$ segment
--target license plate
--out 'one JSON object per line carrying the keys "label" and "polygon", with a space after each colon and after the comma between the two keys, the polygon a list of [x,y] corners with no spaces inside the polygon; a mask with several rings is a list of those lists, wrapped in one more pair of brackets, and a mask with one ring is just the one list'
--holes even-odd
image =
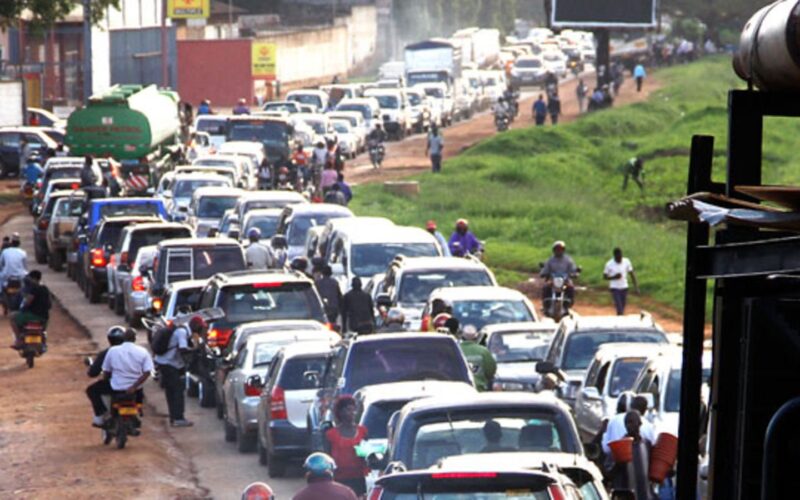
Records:
{"label": "license plate", "polygon": [[24,337],[24,342],[27,344],[41,344],[42,340],[40,336],[33,335],[29,335]]}
{"label": "license plate", "polygon": [[122,407],[118,408],[118,414],[122,416],[134,416],[138,415],[138,409],[135,407]]}

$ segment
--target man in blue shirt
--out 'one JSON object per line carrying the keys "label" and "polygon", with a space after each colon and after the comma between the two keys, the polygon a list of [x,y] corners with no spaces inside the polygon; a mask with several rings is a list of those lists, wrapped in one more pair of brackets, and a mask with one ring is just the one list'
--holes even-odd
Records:
{"label": "man in blue shirt", "polygon": [[641,92],[643,81],[646,76],[646,72],[644,66],[640,63],[634,67],[633,75],[636,81],[637,92]]}
{"label": "man in blue shirt", "polygon": [[344,181],[344,177],[342,172],[337,173],[337,183],[339,191],[343,194],[347,203],[348,203],[352,200],[353,194],[351,189],[349,185]]}
{"label": "man in blue shirt", "polygon": [[546,119],[548,110],[547,105],[542,94],[540,94],[537,100],[534,102],[532,112],[533,110],[534,119],[537,126],[541,126],[545,124]]}
{"label": "man in blue shirt", "polygon": [[442,249],[444,256],[448,257],[451,256],[449,245],[447,241],[441,233],[437,229],[437,223],[433,220],[429,220],[426,225],[426,228],[429,233],[435,237]]}
{"label": "man in blue shirt", "polygon": [[249,115],[250,111],[246,104],[246,100],[242,97],[238,102],[237,106],[233,108],[233,115]]}
{"label": "man in blue shirt", "polygon": [[36,152],[31,153],[24,168],[24,176],[27,184],[32,186],[35,185],[39,178],[43,175],[44,171],[41,165],[41,158],[37,150]]}
{"label": "man in blue shirt", "polygon": [[456,228],[449,240],[449,248],[452,256],[459,257],[463,257],[470,254],[474,254],[479,252],[481,248],[480,242],[473,233],[469,231],[467,219],[459,219],[456,224]]}
{"label": "man in blue shirt", "polygon": [[210,101],[208,100],[203,100],[197,109],[197,114],[198,116],[202,115],[206,115],[213,114],[210,107]]}

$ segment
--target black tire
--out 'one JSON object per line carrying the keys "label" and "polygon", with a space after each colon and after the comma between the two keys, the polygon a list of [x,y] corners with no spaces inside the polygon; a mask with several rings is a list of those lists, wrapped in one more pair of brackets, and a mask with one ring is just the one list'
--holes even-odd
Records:
{"label": "black tire", "polygon": [[113,311],[114,309],[115,311],[115,305],[116,299],[115,295],[109,292],[107,295],[106,303],[109,309]]}
{"label": "black tire", "polygon": [[116,435],[116,442],[117,449],[124,449],[127,441],[128,433],[127,426],[123,420],[121,420],[118,425]]}
{"label": "black tire", "polygon": [[49,262],[50,266],[54,271],[59,272],[63,270],[64,264],[64,260],[60,251],[56,250],[56,251],[50,253],[49,258]]}
{"label": "black tire", "polygon": [[258,454],[258,460],[260,465],[266,466],[268,462],[268,458],[267,451],[264,447],[261,441],[260,436],[257,436],[256,441],[257,450]]}
{"label": "black tire", "polygon": [[32,352],[26,354],[26,363],[29,369],[34,367],[34,364],[35,354]]}
{"label": "black tire", "polygon": [[87,292],[88,298],[90,303],[95,304],[100,302],[102,295],[99,286],[89,281],[87,283]]}
{"label": "black tire", "polygon": [[198,389],[198,395],[200,406],[204,408],[213,408],[216,403],[216,396],[213,384],[210,384],[206,381],[200,381]]}
{"label": "black tire", "polygon": [[47,264],[47,252],[41,249],[39,244],[34,241],[34,247],[35,259],[38,264]]}
{"label": "black tire", "polygon": [[277,478],[284,477],[286,473],[287,465],[284,459],[273,454],[268,454],[267,461],[268,459],[268,473],[269,477],[273,478]]}
{"label": "black tire", "polygon": [[123,295],[116,295],[114,302],[114,312],[119,316],[123,316],[125,313],[125,303]]}
{"label": "black tire", "polygon": [[218,419],[222,420],[224,417],[224,406],[223,406],[218,397],[216,407],[216,415]]}
{"label": "black tire", "polygon": [[235,442],[237,439],[237,430],[235,426],[227,421],[227,419],[224,419],[224,438],[226,442]]}
{"label": "black tire", "polygon": [[236,434],[237,451],[242,454],[247,453],[252,453],[255,449],[255,440],[252,434],[247,433],[243,432],[238,426],[235,428]]}
{"label": "black tire", "polygon": [[108,445],[114,439],[114,435],[106,429],[102,429],[101,432],[101,437],[104,445]]}
{"label": "black tire", "polygon": [[123,313],[126,322],[130,327],[134,328],[138,328],[141,324],[141,317],[126,310]]}
{"label": "black tire", "polygon": [[186,378],[186,396],[193,398],[197,398],[199,391],[198,385],[192,378],[187,375]]}

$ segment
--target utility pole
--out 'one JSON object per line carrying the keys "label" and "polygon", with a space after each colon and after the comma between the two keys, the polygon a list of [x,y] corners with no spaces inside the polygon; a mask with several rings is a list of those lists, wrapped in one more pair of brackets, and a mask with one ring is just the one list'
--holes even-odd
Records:
{"label": "utility pole", "polygon": [[83,0],[83,46],[83,101],[87,103],[93,92],[92,69],[92,36],[91,5],[91,0]]}
{"label": "utility pole", "polygon": [[161,0],[162,5],[161,14],[162,15],[161,24],[161,86],[165,88],[170,87],[169,70],[168,58],[169,56],[169,44],[167,27],[166,23],[167,17],[167,0]]}

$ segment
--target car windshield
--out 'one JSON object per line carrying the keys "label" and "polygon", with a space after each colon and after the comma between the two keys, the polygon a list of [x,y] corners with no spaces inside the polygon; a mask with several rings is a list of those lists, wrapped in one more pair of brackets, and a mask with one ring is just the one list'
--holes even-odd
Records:
{"label": "car windshield", "polygon": [[559,426],[553,415],[531,410],[507,410],[500,407],[487,407],[464,413],[460,412],[450,412],[439,415],[438,420],[431,416],[418,429],[413,442],[412,462],[408,468],[424,469],[432,466],[444,457],[468,454],[500,452],[571,452],[568,443],[568,430]]}
{"label": "car windshield", "polygon": [[304,104],[311,105],[317,108],[322,108],[322,101],[320,97],[316,95],[310,94],[294,94],[286,98],[290,101],[298,102]]}
{"label": "car windshield", "polygon": [[211,246],[209,247],[197,248],[193,249],[194,267],[194,274],[190,279],[205,279],[209,278],[215,274],[247,269],[242,252],[238,246]]}
{"label": "car windshield", "polygon": [[459,321],[461,325],[473,325],[479,330],[487,325],[516,322],[527,322],[536,321],[532,313],[523,300],[467,300],[463,301],[456,301],[452,304],[453,314]]}
{"label": "car windshield", "polygon": [[399,303],[425,303],[433,290],[437,288],[463,286],[493,286],[489,273],[483,270],[470,270],[454,269],[452,270],[435,270],[414,272],[404,274],[400,287],[398,298]]}
{"label": "car windshield", "polygon": [[328,132],[325,125],[324,121],[312,120],[308,120],[304,122],[315,131],[315,133],[322,135],[326,134]]}
{"label": "car windshield", "polygon": [[291,103],[282,102],[280,103],[269,103],[265,105],[263,109],[266,111],[286,111],[290,113],[294,113],[297,112],[297,104]]}
{"label": "car windshield", "polygon": [[211,135],[225,135],[225,126],[226,122],[225,120],[209,119],[201,119],[197,121],[196,128],[197,132],[205,132]]}
{"label": "car windshield", "polygon": [[626,331],[595,331],[577,332],[570,335],[566,342],[562,366],[562,370],[583,370],[587,368],[600,346],[607,343],[618,343],[623,342],[661,344],[667,344],[666,336],[661,332],[650,330],[630,330]]}
{"label": "car windshield", "polygon": [[614,365],[610,380],[609,391],[609,395],[616,398],[622,392],[630,389],[633,385],[641,369],[644,365],[646,358],[642,357],[640,358],[624,358],[618,359]]}
{"label": "car windshield", "polygon": [[173,195],[176,198],[190,198],[198,188],[212,186],[229,186],[228,181],[208,179],[195,179],[191,180],[185,179],[181,179],[176,182],[174,186]]}
{"label": "car windshield", "polygon": [[288,229],[288,245],[293,246],[301,246],[305,244],[309,230],[313,227],[325,225],[329,220],[345,217],[348,215],[342,214],[320,213],[303,217],[295,217],[292,221]]}
{"label": "car windshield", "polygon": [[333,125],[334,130],[338,133],[344,134],[348,134],[350,133],[350,129],[346,123],[338,122],[334,122]]}
{"label": "car windshield", "polygon": [[541,61],[537,59],[521,59],[516,62],[515,66],[519,68],[540,68],[542,65]]}
{"label": "car windshield", "polygon": [[407,94],[409,102],[412,106],[416,106],[422,104],[422,97],[415,93],[409,93]]}
{"label": "car windshield", "polygon": [[378,101],[380,108],[385,109],[399,109],[399,101],[397,97],[393,95],[377,95],[373,97]]}
{"label": "car windshield", "polygon": [[393,400],[391,401],[383,401],[369,405],[364,414],[358,419],[367,429],[367,435],[369,439],[387,439],[387,426],[389,419],[393,413],[400,410],[410,400]]}
{"label": "car windshield", "polygon": [[367,105],[345,104],[340,104],[337,108],[338,111],[352,111],[359,112],[365,120],[369,120],[371,117],[370,109]]}
{"label": "car windshield", "polygon": [[49,171],[47,177],[49,180],[56,179],[76,179],[80,178],[82,167],[67,167],[65,168],[59,168],[53,169]]}
{"label": "car windshield", "polygon": [[318,377],[305,377],[305,372],[311,372],[322,373],[325,367],[327,359],[326,355],[314,355],[316,356],[292,358],[286,361],[282,367],[278,385],[285,390],[311,390],[320,388],[321,379]]}
{"label": "car windshield", "polygon": [[428,380],[466,381],[468,377],[464,367],[463,357],[455,344],[447,338],[433,338],[427,339],[404,339],[400,341],[379,341],[356,343],[351,349],[346,377],[349,391],[355,391],[364,386],[403,381]]}
{"label": "car windshield", "polygon": [[153,228],[142,230],[134,231],[132,235],[128,251],[128,262],[133,262],[137,256],[140,248],[147,246],[156,245],[161,241],[170,239],[191,237],[191,230],[187,227],[166,227],[164,228]]}
{"label": "car windshield", "polygon": [[139,202],[130,202],[108,203],[100,205],[100,217],[129,216],[145,216],[149,215],[156,216],[162,215],[159,209],[161,203],[147,202]]}
{"label": "car windshield", "polygon": [[436,88],[426,88],[425,91],[426,95],[437,98],[444,98],[444,93],[442,89]]}
{"label": "car windshield", "polygon": [[509,332],[495,333],[489,338],[487,346],[495,358],[499,362],[510,362],[533,361],[543,360],[545,358],[553,333],[518,331],[516,332]]}
{"label": "car windshield", "polygon": [[246,235],[249,230],[254,227],[259,229],[261,233],[261,238],[264,239],[272,238],[275,234],[277,230],[279,219],[279,215],[272,216],[262,215],[257,216],[252,216],[247,219],[243,234]]}
{"label": "car windshield", "polygon": [[226,314],[226,322],[238,324],[255,321],[293,319],[323,320],[322,310],[319,299],[310,283],[302,282],[277,283],[270,283],[227,287],[222,290],[219,306]]}
{"label": "car windshield", "polygon": [[401,255],[408,257],[433,257],[439,255],[437,247],[434,243],[375,243],[354,245],[351,249],[351,261],[350,266],[353,273],[361,278],[370,278],[376,274],[384,272],[389,264],[396,256]]}
{"label": "car windshield", "polygon": [[239,196],[206,196],[199,200],[197,212],[196,216],[203,218],[221,218],[227,210],[233,208]]}
{"label": "car windshield", "polygon": [[251,141],[280,146],[285,146],[289,139],[289,134],[287,125],[283,123],[266,120],[238,120],[230,122],[227,141]]}

